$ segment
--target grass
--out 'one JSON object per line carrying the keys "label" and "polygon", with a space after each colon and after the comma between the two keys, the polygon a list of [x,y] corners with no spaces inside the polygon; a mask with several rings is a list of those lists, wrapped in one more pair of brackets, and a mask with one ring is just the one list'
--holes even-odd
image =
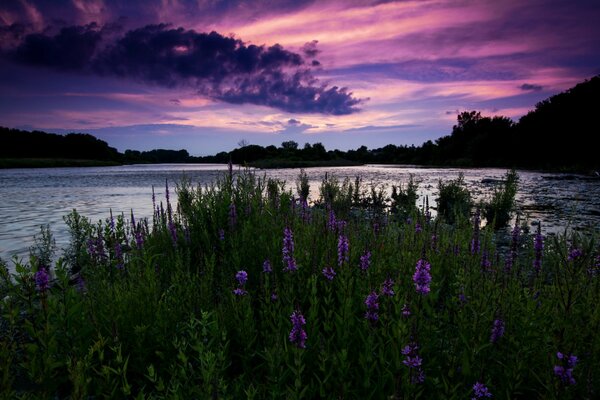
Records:
{"label": "grass", "polygon": [[[496,399],[567,399],[598,398],[600,387],[600,282],[596,236],[579,234],[559,238],[529,237],[516,228],[509,247],[496,248],[493,231],[466,222],[450,225],[413,210],[409,219],[381,208],[378,191],[361,190],[328,177],[321,192],[328,196],[311,207],[295,198],[276,181],[266,181],[247,171],[234,176],[226,175],[208,187],[196,188],[184,182],[178,189],[179,203],[157,202],[153,220],[136,221],[134,216],[118,216],[94,223],[74,212],[67,219],[73,240],[64,258],[49,269],[50,281],[45,286],[45,254],[52,250],[52,241],[46,230],[28,263],[17,262],[14,275],[4,269],[0,281],[1,312],[0,331],[0,398],[184,398],[386,398],[461,399],[475,397],[473,385],[483,383]],[[431,283],[421,270],[419,292],[414,281],[416,267],[429,263]],[[576,383],[556,372],[555,366],[569,370]],[[294,312],[302,314],[305,325],[297,315],[295,329],[290,318]],[[573,368],[567,360],[571,354],[579,357]]]}

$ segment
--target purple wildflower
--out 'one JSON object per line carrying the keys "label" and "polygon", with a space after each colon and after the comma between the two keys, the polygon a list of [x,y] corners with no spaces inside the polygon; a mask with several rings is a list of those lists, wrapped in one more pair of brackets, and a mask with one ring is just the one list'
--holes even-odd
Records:
{"label": "purple wildflower", "polygon": [[34,277],[36,285],[37,290],[42,293],[44,293],[49,287],[49,275],[45,266],[40,266]]}
{"label": "purple wildflower", "polygon": [[304,316],[299,312],[301,311],[296,310],[291,314],[290,319],[292,324],[292,328],[289,335],[289,341],[294,344],[299,348],[306,348],[307,335],[303,327],[306,323]]}
{"label": "purple wildflower", "polygon": [[119,270],[124,268],[124,263],[121,244],[117,241],[114,246],[115,255],[115,259],[117,262],[116,266]]}
{"label": "purple wildflower", "polygon": [[478,400],[486,398],[491,398],[492,394],[490,393],[488,388],[482,383],[478,382],[476,382],[473,386],[473,393],[475,397],[472,397],[472,400]]}
{"label": "purple wildflower", "polygon": [[368,270],[370,266],[371,253],[370,251],[366,251],[360,258],[360,269],[364,272]]}
{"label": "purple wildflower", "polygon": [[365,315],[366,319],[373,323],[377,322],[379,318],[377,310],[379,309],[379,301],[378,303],[379,295],[373,290],[366,298],[364,302],[367,308]]}
{"label": "purple wildflower", "polygon": [[248,279],[248,275],[246,271],[242,270],[241,270],[237,272],[235,277],[238,282],[239,285],[245,285]]}
{"label": "purple wildflower", "polygon": [[270,297],[272,302],[278,301],[277,300],[278,298],[277,293],[273,292]]}
{"label": "purple wildflower", "polygon": [[467,299],[464,293],[460,292],[458,296],[459,303],[462,305],[466,304],[468,300]]}
{"label": "purple wildflower", "polygon": [[78,274],[77,278],[76,279],[76,285],[77,291],[81,293],[85,292],[86,288],[86,284],[84,279],[81,274]]}
{"label": "purple wildflower", "polygon": [[414,344],[409,344],[402,349],[401,352],[405,357],[403,364],[409,368],[410,378],[410,382],[414,384],[423,383],[425,378],[425,375],[422,369],[423,360],[418,354],[418,345]]}
{"label": "purple wildflower", "polygon": [[329,266],[325,268],[322,271],[323,276],[330,281],[332,281],[336,275],[336,273],[333,269],[333,268]]}
{"label": "purple wildflower", "polygon": [[271,273],[272,271],[272,267],[270,262],[267,258],[263,263],[263,272],[266,273]]}
{"label": "purple wildflower", "polygon": [[582,256],[583,254],[583,253],[581,249],[575,247],[571,247],[568,257],[568,261],[573,261]]}
{"label": "purple wildflower", "polygon": [[336,217],[334,212],[333,209],[334,208],[329,207],[329,211],[327,224],[327,228],[328,230],[334,232],[337,227]]}
{"label": "purple wildflower", "polygon": [[572,354],[568,355],[564,354],[558,351],[556,355],[562,365],[555,365],[553,370],[555,375],[559,378],[564,385],[575,385],[576,382],[573,376],[573,371],[578,361],[578,357]]}
{"label": "purple wildflower", "polygon": [[337,223],[337,231],[339,232],[343,232],[347,225],[347,222],[343,220],[338,220]]}
{"label": "purple wildflower", "polygon": [[438,239],[436,234],[433,234],[431,237],[431,248],[433,251],[437,251],[438,243]]}
{"label": "purple wildflower", "polygon": [[396,294],[395,293],[393,289],[394,282],[390,277],[383,282],[382,289],[382,294],[387,296],[392,297]]}
{"label": "purple wildflower", "polygon": [[168,221],[171,222],[172,222],[172,207],[170,201],[169,188],[168,184],[168,180],[165,180],[165,196],[167,209],[167,213]]}
{"label": "purple wildflower", "polygon": [[490,337],[490,342],[494,344],[498,342],[501,337],[503,337],[505,329],[504,322],[502,319],[495,319],[493,323],[493,324]]}
{"label": "purple wildflower", "polygon": [[420,294],[425,295],[430,292],[430,284],[432,279],[430,273],[430,265],[425,259],[419,259],[416,265],[415,272],[413,276],[413,280],[415,284],[416,292]]}
{"label": "purple wildflower", "polygon": [[416,222],[415,225],[415,233],[417,234],[421,232],[422,232],[422,228],[419,222]]}
{"label": "purple wildflower", "polygon": [[293,256],[294,248],[293,234],[292,230],[287,226],[284,230],[283,246],[282,251],[283,257],[284,271],[293,272],[297,270],[296,262]]}
{"label": "purple wildflower", "polygon": [[341,234],[343,235],[339,235],[338,242],[338,265],[341,267],[344,263],[345,262],[349,262],[349,243],[348,239],[345,235]]}
{"label": "purple wildflower", "polygon": [[233,293],[237,296],[243,296],[247,294],[248,293],[244,288],[240,287],[239,287],[235,289],[234,288]]}
{"label": "purple wildflower", "polygon": [[136,223],[135,218],[133,212],[133,210],[131,210],[131,221],[132,229],[134,233],[136,242],[136,248],[141,249],[143,245],[143,239],[141,229],[141,224],[139,227]]}
{"label": "purple wildflower", "polygon": [[404,317],[408,317],[412,314],[411,313],[410,309],[407,304],[404,304],[402,308],[402,316]]}
{"label": "purple wildflower", "polygon": [[481,264],[481,269],[484,271],[489,271],[491,267],[492,263],[489,257],[487,250],[484,250],[482,256],[480,266]]}

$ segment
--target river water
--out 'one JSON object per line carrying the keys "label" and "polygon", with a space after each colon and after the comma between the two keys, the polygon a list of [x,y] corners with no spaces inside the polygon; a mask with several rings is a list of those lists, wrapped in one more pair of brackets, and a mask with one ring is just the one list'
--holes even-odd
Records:
{"label": "river water", "polygon": [[[34,235],[39,233],[41,225],[49,224],[59,249],[67,244],[69,236],[62,218],[74,209],[94,222],[107,217],[112,209],[113,214],[124,213],[128,217],[132,209],[137,218],[152,216],[152,187],[155,187],[157,201],[164,200],[166,180],[172,188],[185,176],[194,184],[205,185],[227,171],[227,165],[215,164],[160,164],[110,167],[29,169],[0,170],[0,258],[7,261],[15,257],[26,257]],[[600,221],[600,180],[582,176],[524,171],[519,171],[520,181],[517,202],[520,211],[530,224],[541,221],[545,233],[555,233],[570,229],[598,229]],[[389,192],[391,185],[406,184],[411,174],[419,181],[419,205],[427,195],[430,203],[434,208],[439,180],[447,181],[456,178],[462,171],[467,186],[476,200],[484,199],[492,193],[495,179],[500,181],[507,171],[503,169],[424,168],[408,166],[369,165],[357,167],[323,167],[306,169],[311,185],[311,199],[318,198],[318,186],[326,173],[340,179],[361,177],[366,189],[372,184],[385,186]],[[290,189],[295,190],[295,182],[300,169],[273,169],[256,173],[286,181]],[[234,167],[234,172],[239,172],[239,168]]]}

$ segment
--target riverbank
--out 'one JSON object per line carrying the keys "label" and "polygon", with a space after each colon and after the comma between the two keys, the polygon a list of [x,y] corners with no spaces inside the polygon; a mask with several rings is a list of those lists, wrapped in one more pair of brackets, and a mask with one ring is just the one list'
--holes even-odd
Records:
{"label": "riverbank", "polygon": [[86,167],[109,166],[123,165],[115,161],[90,160],[84,159],[45,158],[0,158],[0,169],[21,168],[48,168],[71,167]]}

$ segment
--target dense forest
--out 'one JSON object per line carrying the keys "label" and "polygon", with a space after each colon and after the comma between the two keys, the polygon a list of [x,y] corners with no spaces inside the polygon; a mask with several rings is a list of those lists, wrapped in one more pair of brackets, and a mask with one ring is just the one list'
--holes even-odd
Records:
{"label": "dense forest", "polygon": [[399,146],[392,144],[376,149],[368,149],[365,145],[350,151],[328,150],[320,143],[307,143],[302,147],[295,141],[284,141],[279,148],[273,145],[265,147],[258,145],[242,143],[234,150],[203,157],[190,156],[186,150],[170,150],[160,149],[148,151],[127,150],[122,154],[104,142],[88,134],[72,133],[64,136],[36,131],[29,132],[5,128],[0,128],[3,145],[0,149],[0,158],[55,158],[101,160],[122,163],[226,163],[247,164],[265,168],[274,167],[293,167],[319,165],[346,165],[372,163],[429,165],[476,167],[511,167],[541,169],[590,171],[600,169],[600,158],[595,145],[600,134],[600,123],[596,113],[600,108],[600,75],[539,103],[516,123],[504,116],[484,117],[477,111],[467,111],[460,113],[450,135],[444,136],[432,142],[428,141],[419,146]]}

